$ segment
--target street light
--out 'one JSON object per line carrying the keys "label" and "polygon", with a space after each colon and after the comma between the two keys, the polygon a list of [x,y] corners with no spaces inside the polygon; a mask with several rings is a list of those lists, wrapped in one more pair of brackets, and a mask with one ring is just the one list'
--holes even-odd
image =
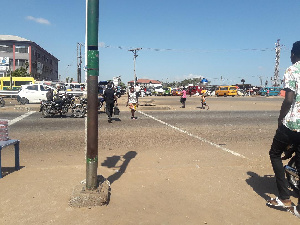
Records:
{"label": "street light", "polygon": [[136,58],[138,55],[137,56],[137,51],[141,50],[143,48],[137,48],[133,49],[127,50],[133,52],[134,56],[134,88],[136,85],[136,69],[135,71]]}

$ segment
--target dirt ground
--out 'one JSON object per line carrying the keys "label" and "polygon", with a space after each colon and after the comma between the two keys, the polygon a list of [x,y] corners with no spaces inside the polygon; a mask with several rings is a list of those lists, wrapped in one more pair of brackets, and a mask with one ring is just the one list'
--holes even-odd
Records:
{"label": "dirt ground", "polygon": [[[202,128],[195,125],[199,112],[200,100],[196,97],[188,98],[186,108],[180,109],[179,97],[147,97],[140,100],[139,110],[146,114],[137,113],[138,121],[129,121],[130,114],[125,105],[126,98],[122,97],[119,101],[119,107],[121,111],[120,120],[109,125],[102,113],[99,117],[99,163],[98,174],[109,180],[111,184],[110,203],[106,206],[87,208],[72,208],[68,204],[73,188],[85,179],[85,162],[84,119],[79,119],[74,122],[68,118],[61,120],[43,119],[35,113],[10,127],[10,135],[21,140],[21,170],[15,171],[10,167],[14,164],[12,151],[3,151],[2,156],[5,175],[0,181],[0,224],[284,224],[298,224],[300,219],[287,212],[269,208],[265,204],[266,199],[275,196],[276,188],[272,170],[267,153],[277,125],[243,118],[237,120],[239,124],[232,124],[226,117],[214,118],[222,121],[222,126],[233,127],[239,135],[231,133],[224,134],[216,133],[215,128],[204,123]],[[260,98],[242,97],[233,99],[234,98],[207,98],[210,110],[202,110],[201,114],[213,112],[253,112],[264,111],[269,118],[272,112],[279,112],[282,98]],[[0,109],[0,116],[16,113],[23,114],[22,109],[16,107],[13,105]],[[254,137],[249,136],[244,133],[246,129],[255,131]],[[38,106],[28,105],[24,110],[33,110]],[[240,153],[243,157],[232,155],[228,150]],[[198,135],[201,131],[205,139]],[[174,117],[181,114],[180,120]],[[295,196],[291,199],[297,204]],[[159,118],[155,120],[147,115]],[[172,125],[168,126],[160,121],[165,122]],[[266,127],[259,127],[264,123]]]}

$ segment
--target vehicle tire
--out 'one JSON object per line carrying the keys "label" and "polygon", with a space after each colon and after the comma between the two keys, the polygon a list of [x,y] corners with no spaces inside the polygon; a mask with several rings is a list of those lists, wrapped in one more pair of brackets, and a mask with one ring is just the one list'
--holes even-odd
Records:
{"label": "vehicle tire", "polygon": [[27,98],[23,97],[20,99],[20,104],[24,105],[29,103],[29,100]]}
{"label": "vehicle tire", "polygon": [[103,102],[99,102],[98,106],[98,110],[102,110],[101,109],[103,105]]}
{"label": "vehicle tire", "polygon": [[225,95],[224,93],[224,97],[227,97],[226,93]]}
{"label": "vehicle tire", "polygon": [[[290,174],[286,172],[286,176],[289,184],[290,184],[292,189],[296,191],[300,190],[299,189],[299,179],[297,177],[293,176]],[[291,159],[288,164],[288,166],[295,168],[296,168],[295,161],[295,157],[291,158]]]}
{"label": "vehicle tire", "polygon": [[78,106],[72,109],[72,117],[77,118],[83,118],[85,116],[86,112],[84,108],[80,106]]}
{"label": "vehicle tire", "polygon": [[0,107],[4,107],[5,105],[5,101],[6,100],[2,99],[0,101]]}
{"label": "vehicle tire", "polygon": [[217,92],[216,96],[219,97],[219,94]]}
{"label": "vehicle tire", "polygon": [[41,111],[42,111],[42,114],[44,118],[50,117],[51,116],[49,108],[46,106],[44,106]]}

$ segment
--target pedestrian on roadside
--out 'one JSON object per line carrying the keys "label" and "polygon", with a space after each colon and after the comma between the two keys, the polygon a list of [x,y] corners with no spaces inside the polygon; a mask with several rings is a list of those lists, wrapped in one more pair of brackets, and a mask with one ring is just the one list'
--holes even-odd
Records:
{"label": "pedestrian on roadside", "polygon": [[269,92],[270,92],[268,88],[267,93],[267,97],[269,97]]}
{"label": "pedestrian on roadside", "polygon": [[205,109],[205,105],[206,106],[208,107],[207,110],[209,109],[209,106],[208,104],[207,106],[206,99],[204,92],[201,96],[201,103],[202,107],[200,108]]}
{"label": "pedestrian on roadside", "polygon": [[106,103],[106,113],[108,117],[108,122],[111,123],[112,121],[112,117],[115,101],[117,106],[117,99],[118,99],[113,88],[111,83],[108,83],[107,87],[104,92],[103,96]]}
{"label": "pedestrian on roadside", "polygon": [[185,88],[183,88],[182,95],[180,101],[182,104],[181,108],[185,108],[186,96],[186,92]]}
{"label": "pedestrian on roadside", "polygon": [[[290,199],[290,193],[284,171],[281,155],[288,145],[292,144],[298,147],[300,143],[300,100],[300,41],[296,41],[293,45],[291,52],[291,61],[293,65],[287,69],[284,75],[284,89],[286,93],[281,108],[278,120],[278,127],[270,149],[269,154],[276,180],[277,188],[279,193],[278,197],[272,199],[267,201],[267,205],[274,207],[284,208],[292,213],[300,219],[300,196],[298,199],[298,205],[295,207]],[[297,147],[296,152],[296,167],[299,172],[300,170],[300,148]]]}
{"label": "pedestrian on roadside", "polygon": [[135,112],[138,106],[138,96],[135,90],[134,91],[134,87],[130,87],[130,91],[128,93],[128,98],[126,106],[130,106],[129,107],[131,111],[131,119],[137,119],[137,117],[135,117]]}

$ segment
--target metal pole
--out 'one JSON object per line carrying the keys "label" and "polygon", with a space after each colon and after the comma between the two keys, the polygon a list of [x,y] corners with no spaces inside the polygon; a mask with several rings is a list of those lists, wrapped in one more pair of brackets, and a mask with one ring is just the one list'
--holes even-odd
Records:
{"label": "metal pole", "polygon": [[81,47],[84,45],[80,43],[77,43],[77,82],[80,83],[81,83],[81,68],[82,60]]}
{"label": "metal pole", "polygon": [[134,58],[134,89],[136,86],[136,51],[135,49]]}
{"label": "metal pole", "polygon": [[135,48],[137,49],[133,49],[127,50],[133,52],[134,56],[134,88],[136,85],[136,58],[138,55],[137,56],[137,51],[141,50],[143,48]]}
{"label": "metal pole", "polygon": [[281,50],[280,42],[280,38],[279,40],[278,38],[277,43],[275,43],[275,50],[276,54],[275,63],[275,69],[274,73],[273,86],[277,87],[277,86],[281,85],[279,83],[279,71],[280,55],[280,48]]}
{"label": "metal pole", "polygon": [[87,146],[86,169],[86,190],[95,190],[97,187],[97,179],[98,157],[98,111],[97,107],[98,101],[98,87],[99,65],[98,37],[99,11],[99,0],[88,0],[87,9],[87,75],[87,137]]}

